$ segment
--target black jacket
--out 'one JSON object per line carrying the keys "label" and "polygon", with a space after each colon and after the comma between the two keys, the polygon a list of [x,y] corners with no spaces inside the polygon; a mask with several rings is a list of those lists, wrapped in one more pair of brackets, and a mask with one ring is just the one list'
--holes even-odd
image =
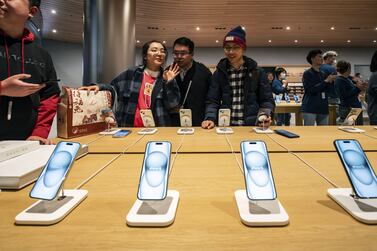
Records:
{"label": "black jacket", "polygon": [[[4,35],[0,30],[0,81],[5,79],[10,76],[23,73],[32,75],[29,79],[22,80],[25,82],[34,83],[39,83],[44,81],[56,79],[56,75],[52,60],[48,52],[35,44],[33,34],[26,30],[22,40],[16,40]],[[30,136],[38,119],[38,111],[41,101],[46,100],[53,96],[59,95],[60,91],[58,83],[47,85],[47,86],[34,94],[24,97],[16,97],[0,96],[0,140],[12,139],[23,140]],[[10,121],[7,118],[9,101],[12,101],[12,113]]]}
{"label": "black jacket", "polygon": [[[183,104],[183,108],[187,109],[191,109],[192,115],[192,126],[200,126],[205,117],[205,113],[206,101],[207,94],[212,78],[212,74],[208,68],[204,65],[198,62],[193,61],[193,66],[188,70],[182,82],[180,75],[175,78],[180,89],[181,99],[180,98],[179,108],[181,107],[183,102],[191,80],[191,86],[186,99],[185,104]],[[174,109],[171,113],[172,126],[180,126],[180,120],[179,116],[178,109]]]}
{"label": "black jacket", "polygon": [[[244,56],[244,64],[247,70],[244,86],[244,93],[245,97],[244,102],[244,125],[255,125],[259,113],[263,113],[272,116],[275,106],[272,94],[271,85],[268,83],[263,69],[257,67],[257,63],[250,58]],[[231,109],[232,105],[232,97],[227,70],[229,66],[228,60],[225,58],[218,63],[217,68],[213,75],[211,84],[208,93],[205,119],[217,122],[218,112],[219,108],[226,108]]]}

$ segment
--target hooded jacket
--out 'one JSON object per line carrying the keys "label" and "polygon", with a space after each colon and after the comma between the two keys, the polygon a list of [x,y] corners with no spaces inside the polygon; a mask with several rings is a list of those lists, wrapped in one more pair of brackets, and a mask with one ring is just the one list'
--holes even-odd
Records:
{"label": "hooded jacket", "polygon": [[[244,96],[245,94],[244,103],[244,125],[255,125],[259,114],[264,114],[272,116],[275,106],[272,94],[271,85],[268,83],[263,69],[257,67],[257,62],[250,58],[244,56],[244,65],[247,70],[244,86]],[[206,112],[205,119],[210,120],[216,123],[218,118],[218,110],[224,108],[231,109],[232,105],[232,95],[227,69],[229,66],[229,60],[226,58],[220,60],[213,75],[211,84],[208,92],[206,106]]]}
{"label": "hooded jacket", "polygon": [[[57,109],[60,91],[58,84],[49,84],[44,88],[28,96],[22,97],[15,97],[3,96],[0,89],[0,140],[24,140],[31,136],[38,136],[43,138],[47,138]],[[45,50],[33,43],[34,39],[34,34],[25,29],[22,39],[14,39],[6,35],[0,29],[0,81],[14,75],[23,73],[32,75],[29,79],[22,80],[25,82],[34,83],[40,83],[49,80],[56,79],[56,75],[52,60],[49,54]],[[12,110],[10,120],[8,117],[9,113],[8,110]]]}

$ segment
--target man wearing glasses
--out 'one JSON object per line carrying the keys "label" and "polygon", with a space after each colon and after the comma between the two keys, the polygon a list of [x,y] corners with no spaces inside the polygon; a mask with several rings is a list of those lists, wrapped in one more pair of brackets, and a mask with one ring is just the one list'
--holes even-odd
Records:
{"label": "man wearing glasses", "polygon": [[217,68],[213,75],[211,84],[207,95],[205,120],[202,123],[202,127],[206,129],[210,129],[214,127],[217,120],[218,112],[219,108],[224,108],[231,109],[231,125],[235,126],[254,125],[262,126],[267,129],[270,124],[275,105],[272,94],[271,86],[267,82],[265,74],[263,70],[257,67],[257,63],[252,59],[244,56],[246,45],[245,32],[240,25],[230,31],[225,37],[223,42],[223,46],[226,58],[221,59],[217,66]]}
{"label": "man wearing glasses", "polygon": [[194,50],[194,42],[188,38],[184,37],[176,39],[173,46],[173,51],[174,63],[179,65],[180,72],[175,79],[180,89],[181,97],[179,106],[171,111],[171,118],[172,126],[180,126],[179,109],[183,108],[186,109],[191,109],[192,113],[192,126],[200,126],[202,121],[204,120],[206,98],[209,86],[211,82],[212,75],[208,68],[202,64],[193,60]]}

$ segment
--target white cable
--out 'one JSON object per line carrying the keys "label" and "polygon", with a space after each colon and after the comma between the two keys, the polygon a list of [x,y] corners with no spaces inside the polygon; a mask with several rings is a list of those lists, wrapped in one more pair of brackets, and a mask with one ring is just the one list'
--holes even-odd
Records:
{"label": "white cable", "polygon": [[176,151],[172,161],[171,164],[169,174],[169,178],[172,172],[172,170],[174,166],[176,158],[178,154],[178,152],[182,146],[183,145],[183,141],[185,137],[185,134],[183,134],[180,144]]}
{"label": "white cable", "polygon": [[93,140],[86,143],[84,144],[88,145],[106,136],[107,135],[102,135],[98,137]]}
{"label": "white cable", "polygon": [[231,151],[234,156],[238,166],[242,174],[244,173],[243,170],[242,166],[241,165],[235,152],[234,151],[233,147],[230,141],[229,140],[228,135],[226,134],[224,134],[226,138],[227,142],[230,147]]}
{"label": "white cable", "polygon": [[139,142],[145,135],[146,134],[140,136],[135,142],[128,146],[120,153],[108,162],[102,167],[86,179],[75,188],[75,190],[79,189],[87,183],[102,171],[108,166],[121,156],[130,148]]}
{"label": "white cable", "polygon": [[364,135],[368,137],[373,139],[377,139],[377,138],[368,134],[364,133],[361,133]]}
{"label": "white cable", "polygon": [[283,148],[289,153],[296,157],[297,158],[307,166],[310,168],[320,176],[324,179],[335,188],[339,188],[339,186],[333,182],[319,171],[314,167],[311,165],[298,155],[292,151],[291,151],[287,148],[271,137],[270,135],[266,134],[268,137],[276,143]]}

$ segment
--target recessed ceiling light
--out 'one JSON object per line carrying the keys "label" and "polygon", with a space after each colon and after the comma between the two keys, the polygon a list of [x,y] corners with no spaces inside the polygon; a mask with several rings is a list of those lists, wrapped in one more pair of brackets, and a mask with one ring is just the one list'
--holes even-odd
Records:
{"label": "recessed ceiling light", "polygon": [[136,43],[140,43],[140,40],[137,40]]}
{"label": "recessed ceiling light", "polygon": [[217,43],[219,43],[219,40],[214,41]]}
{"label": "recessed ceiling light", "polygon": [[200,27],[196,27],[196,30],[199,31],[200,29]]}
{"label": "recessed ceiling light", "polygon": [[291,29],[289,25],[288,27],[287,25],[286,30],[290,30]]}
{"label": "recessed ceiling light", "polygon": [[295,43],[298,43],[298,40],[294,40]]}
{"label": "recessed ceiling light", "polygon": [[167,42],[165,40],[161,42],[164,44]]}
{"label": "recessed ceiling light", "polygon": [[373,43],[377,43],[377,40],[374,40]]}
{"label": "recessed ceiling light", "polygon": [[374,29],[377,30],[377,27]]}
{"label": "recessed ceiling light", "polygon": [[269,43],[273,42],[271,41],[273,40],[268,40]]}
{"label": "recessed ceiling light", "polygon": [[325,42],[323,41],[325,40],[320,40],[321,43]]}
{"label": "recessed ceiling light", "polygon": [[329,29],[334,30],[335,30],[335,27],[332,27]]}
{"label": "recessed ceiling light", "polygon": [[57,33],[57,30],[55,29],[52,30],[53,33]]}
{"label": "recessed ceiling light", "polygon": [[352,40],[347,40],[347,43],[350,43],[351,41]]}
{"label": "recessed ceiling light", "polygon": [[52,9],[51,12],[52,14],[56,14],[56,10]]}

